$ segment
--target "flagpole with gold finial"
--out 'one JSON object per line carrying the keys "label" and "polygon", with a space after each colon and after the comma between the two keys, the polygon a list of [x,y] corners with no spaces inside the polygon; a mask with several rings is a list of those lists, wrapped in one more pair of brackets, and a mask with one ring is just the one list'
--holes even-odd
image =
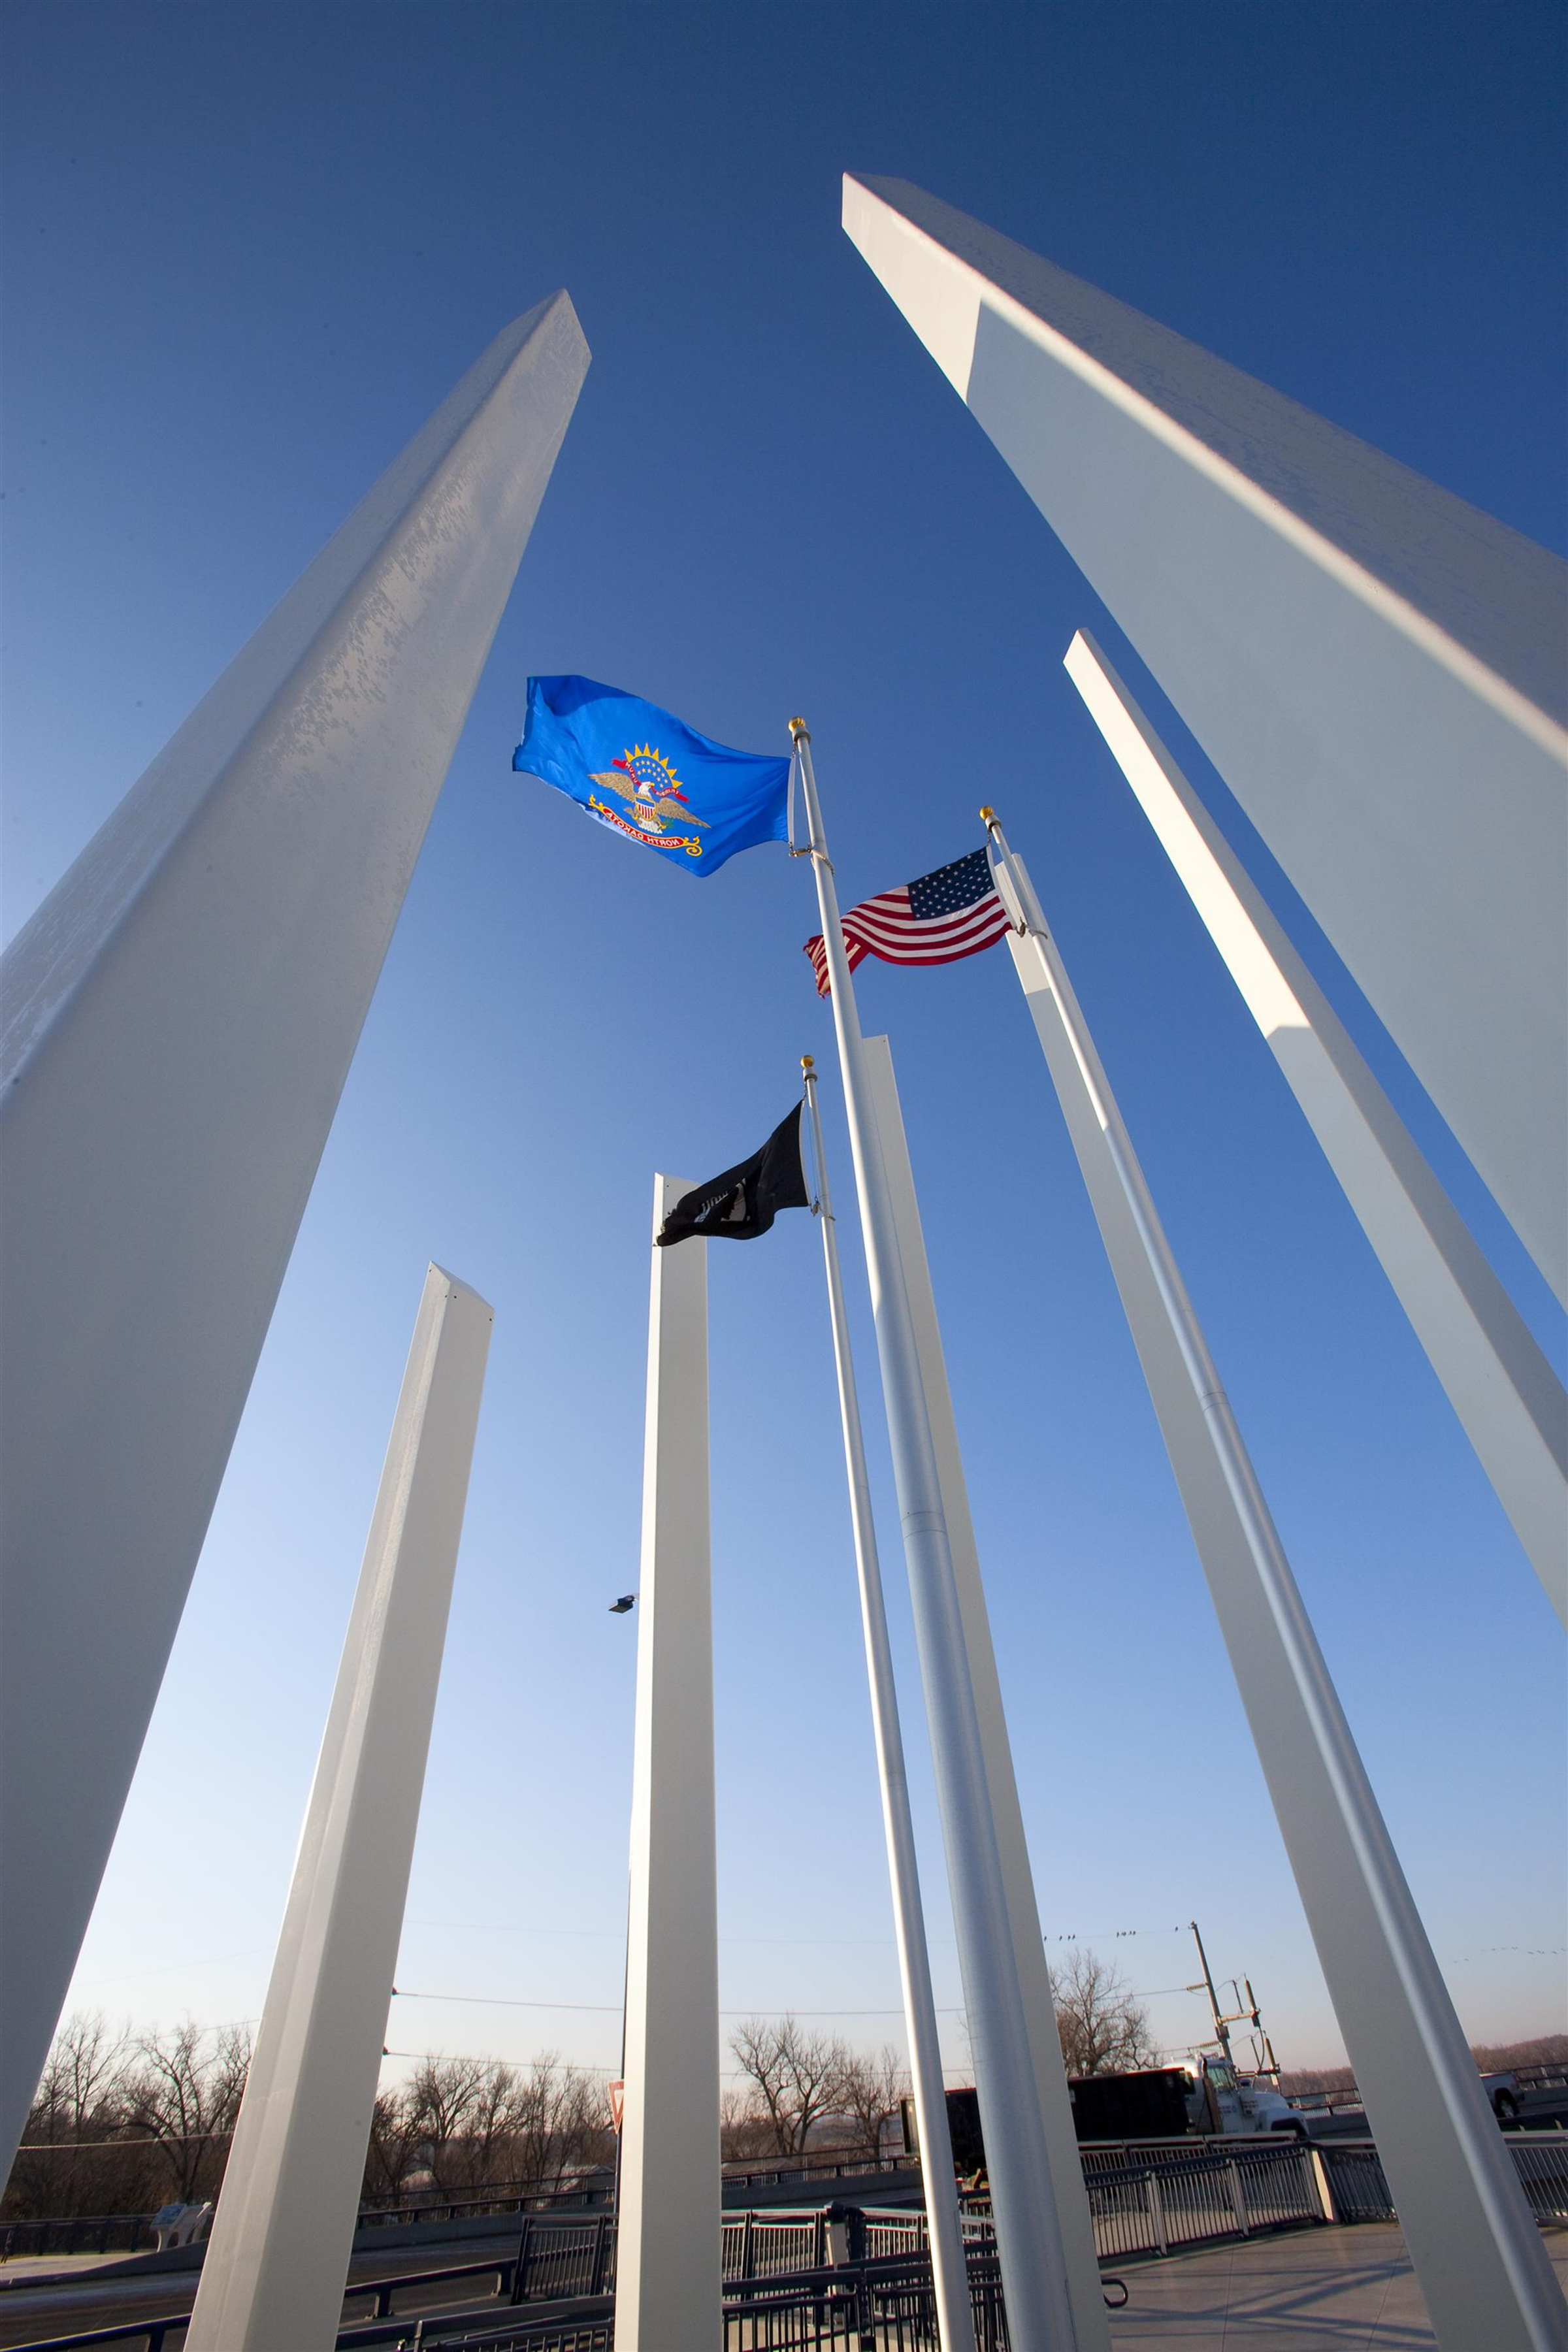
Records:
{"label": "flagpole with gold finial", "polygon": [[860,1209],[894,1471],[930,1731],[1012,2352],[1077,2352],[1063,2241],[1038,2098],[930,1418],[816,782],[809,730],[798,717],[789,724],[803,791]]}
{"label": "flagpole with gold finial", "polygon": [[874,1734],[932,2270],[942,2352],[973,2352],[974,2337],[937,2026],[890,1645],[817,1095],[814,1056],[802,1056],[805,1099],[812,1129],[820,1216]]}

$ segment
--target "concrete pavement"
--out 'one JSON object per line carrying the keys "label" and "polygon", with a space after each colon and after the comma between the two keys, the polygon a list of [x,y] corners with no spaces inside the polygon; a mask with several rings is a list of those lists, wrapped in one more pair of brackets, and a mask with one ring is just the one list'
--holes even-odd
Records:
{"label": "concrete pavement", "polygon": [[[1114,2352],[1175,2352],[1175,2347],[1205,2347],[1205,2352],[1436,2352],[1435,2338],[1399,2228],[1390,2225],[1310,2228],[1130,2265],[1119,2273],[1130,2286],[1130,2305],[1110,2321]],[[1560,2280],[1568,2293],[1568,2231],[1553,2231],[1546,2239]]]}

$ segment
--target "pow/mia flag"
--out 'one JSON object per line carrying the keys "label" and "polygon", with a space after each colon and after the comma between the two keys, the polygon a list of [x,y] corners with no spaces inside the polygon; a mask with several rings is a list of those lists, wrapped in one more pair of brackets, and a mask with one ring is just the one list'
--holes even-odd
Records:
{"label": "pow/mia flag", "polygon": [[670,1245],[690,1236],[752,1238],[769,1231],[779,1209],[811,1206],[804,1171],[801,1127],[803,1106],[797,1104],[759,1150],[747,1160],[679,1198],[656,1238],[659,1246]]}

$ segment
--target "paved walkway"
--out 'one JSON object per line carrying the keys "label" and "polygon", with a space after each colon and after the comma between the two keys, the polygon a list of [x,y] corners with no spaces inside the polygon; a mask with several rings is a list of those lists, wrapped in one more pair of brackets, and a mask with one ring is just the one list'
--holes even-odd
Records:
{"label": "paved walkway", "polygon": [[[1124,2266],[1131,2303],[1110,2319],[1114,2352],[1436,2352],[1436,2340],[1397,2227],[1364,2224],[1352,2228],[1313,2228]],[[79,2327],[100,2326],[190,2308],[195,2273],[93,2281],[86,2263],[81,2280],[47,2289],[22,2284],[0,2297],[0,2347],[18,2345]],[[441,2266],[430,2257],[449,2250],[463,2260],[486,2260],[493,2249],[488,2243],[446,2250],[423,2247],[390,2250],[376,2263],[354,2263],[381,2275]],[[1547,2233],[1546,2242],[1568,2293],[1568,2230]],[[448,2287],[439,2300],[448,2306],[454,2292]]]}
{"label": "paved walkway", "polygon": [[[1154,2347],[1204,2347],[1206,2352],[1435,2352],[1436,2341],[1400,2231],[1392,2225],[1308,2229],[1128,2267],[1122,2273],[1131,2299],[1110,2321],[1114,2352],[1154,2352]],[[1568,2294],[1568,2231],[1554,2231],[1545,2241]]]}

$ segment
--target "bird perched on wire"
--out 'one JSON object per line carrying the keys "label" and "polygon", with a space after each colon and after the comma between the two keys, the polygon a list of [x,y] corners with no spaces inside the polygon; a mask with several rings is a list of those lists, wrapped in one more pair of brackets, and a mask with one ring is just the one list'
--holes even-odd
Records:
{"label": "bird perched on wire", "polygon": [[609,1613],[623,1614],[631,1611],[634,1607],[636,1596],[632,1594],[626,1594],[618,1598],[609,1605]]}

